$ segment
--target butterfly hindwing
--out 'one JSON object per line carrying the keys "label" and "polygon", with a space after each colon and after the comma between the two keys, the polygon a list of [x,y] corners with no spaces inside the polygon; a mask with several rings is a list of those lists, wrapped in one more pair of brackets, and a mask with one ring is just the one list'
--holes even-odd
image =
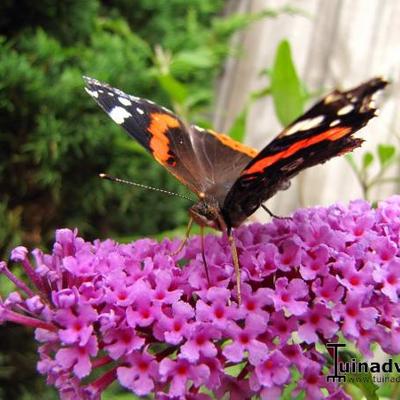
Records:
{"label": "butterfly hindwing", "polygon": [[222,204],[228,192],[238,177],[240,173],[253,157],[257,154],[256,150],[238,142],[225,135],[209,129],[205,129],[192,125],[190,128],[191,137],[198,163],[202,168],[203,179],[205,184],[205,191],[206,196],[215,198],[218,203]]}
{"label": "butterfly hindwing", "polygon": [[361,145],[362,140],[352,136],[355,132],[365,126],[370,119],[376,115],[376,109],[372,97],[379,90],[385,87],[387,82],[379,77],[370,80],[351,90],[342,92],[336,90],[319,102],[285,129],[281,133],[250,161],[230,190],[224,202],[222,210],[225,218],[231,226],[237,226],[250,215],[265,201],[271,197],[279,190],[288,186],[288,181],[304,169],[324,162],[331,158],[348,152]]}

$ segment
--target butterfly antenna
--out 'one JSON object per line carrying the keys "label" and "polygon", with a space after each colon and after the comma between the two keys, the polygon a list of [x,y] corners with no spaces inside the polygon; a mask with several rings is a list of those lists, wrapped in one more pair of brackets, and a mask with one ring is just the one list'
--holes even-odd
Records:
{"label": "butterfly antenna", "polygon": [[141,184],[123,179],[112,176],[104,173],[100,173],[99,176],[100,178],[109,180],[115,182],[121,183],[145,189],[151,190],[163,193],[171,196],[175,196],[186,199],[191,201],[195,201],[195,200],[191,198],[177,193],[154,187]]}

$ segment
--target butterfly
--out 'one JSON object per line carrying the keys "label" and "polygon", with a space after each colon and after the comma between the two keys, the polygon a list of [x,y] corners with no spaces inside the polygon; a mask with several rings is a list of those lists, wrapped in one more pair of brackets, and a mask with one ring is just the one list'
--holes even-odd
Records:
{"label": "butterfly", "polygon": [[344,91],[335,90],[311,107],[306,113],[295,120],[265,147],[260,152],[234,140],[228,136],[211,130],[188,124],[167,108],[160,106],[149,100],[133,96],[92,78],[84,77],[86,85],[85,90],[112,119],[126,130],[128,134],[139,142],[154,158],[198,197],[198,202],[189,209],[190,218],[187,237],[193,220],[202,227],[211,227],[227,233],[236,274],[237,296],[240,304],[240,276],[238,255],[232,233],[233,228],[240,226],[244,221],[278,191],[288,188],[290,179],[306,168],[323,163],[331,158],[351,151],[362,144],[363,140],[352,135],[366,125],[370,119],[378,114],[374,101],[375,93],[386,86],[387,81],[379,77],[371,79],[350,90]]}

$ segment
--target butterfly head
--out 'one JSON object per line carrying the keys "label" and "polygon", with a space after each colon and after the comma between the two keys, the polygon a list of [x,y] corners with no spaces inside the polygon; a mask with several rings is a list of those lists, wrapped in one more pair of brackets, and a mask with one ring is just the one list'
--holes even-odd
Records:
{"label": "butterfly head", "polygon": [[189,209],[189,213],[196,223],[202,226],[207,226],[218,230],[222,230],[223,219],[221,213],[220,208],[217,201],[212,199],[203,199],[195,204]]}

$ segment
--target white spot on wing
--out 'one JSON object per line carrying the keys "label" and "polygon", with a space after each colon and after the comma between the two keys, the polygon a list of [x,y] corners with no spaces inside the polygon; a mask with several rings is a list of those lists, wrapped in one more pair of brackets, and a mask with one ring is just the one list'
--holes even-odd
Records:
{"label": "white spot on wing", "polygon": [[337,115],[344,115],[350,113],[354,108],[354,106],[349,104],[338,110]]}
{"label": "white spot on wing", "polygon": [[325,98],[324,102],[325,104],[329,104],[336,101],[340,99],[342,97],[337,93],[331,93]]}
{"label": "white spot on wing", "polygon": [[136,110],[139,114],[143,115],[144,113],[144,112],[141,108],[137,107]]}
{"label": "white spot on wing", "polygon": [[128,106],[132,105],[131,101],[128,98],[124,97],[118,97],[119,102],[124,105],[127,106]]}
{"label": "white spot on wing", "polygon": [[133,115],[126,110],[126,109],[122,107],[116,106],[109,112],[110,117],[118,124],[122,124],[125,120],[127,118]]}
{"label": "white spot on wing", "polygon": [[339,124],[340,124],[341,120],[339,119],[337,119],[333,121],[328,125],[331,127],[333,127]]}
{"label": "white spot on wing", "polygon": [[324,119],[324,117],[325,116],[321,115],[316,117],[300,121],[295,124],[285,132],[285,136],[287,136],[296,133],[296,132],[308,130],[316,127],[320,125],[320,124]]}
{"label": "white spot on wing", "polygon": [[167,108],[162,106],[161,109],[166,112],[168,113],[172,113],[170,109]]}
{"label": "white spot on wing", "polygon": [[98,98],[98,93],[97,91],[93,91],[89,89],[86,87],[84,88],[87,93],[92,97],[94,98]]}

